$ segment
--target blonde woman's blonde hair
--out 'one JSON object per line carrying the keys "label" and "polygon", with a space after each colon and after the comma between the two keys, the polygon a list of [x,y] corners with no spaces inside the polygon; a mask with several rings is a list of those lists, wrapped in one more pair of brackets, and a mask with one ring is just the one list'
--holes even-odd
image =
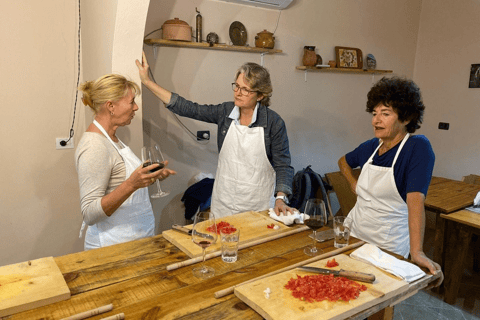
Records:
{"label": "blonde woman's blonde hair", "polygon": [[139,86],[135,82],[128,80],[123,76],[116,74],[107,74],[94,81],[86,81],[79,86],[79,90],[83,92],[82,100],[84,104],[89,106],[96,115],[99,112],[102,106],[108,101],[112,101],[112,102],[120,100],[128,94],[128,89],[131,89],[135,96],[139,95],[141,91]]}
{"label": "blonde woman's blonde hair", "polygon": [[243,73],[246,81],[252,90],[257,92],[258,94],[262,94],[263,96],[262,100],[260,100],[260,104],[268,107],[270,104],[270,98],[272,95],[273,90],[270,75],[267,69],[255,63],[249,62],[241,66],[237,71],[235,78],[235,80],[238,79],[239,75]]}

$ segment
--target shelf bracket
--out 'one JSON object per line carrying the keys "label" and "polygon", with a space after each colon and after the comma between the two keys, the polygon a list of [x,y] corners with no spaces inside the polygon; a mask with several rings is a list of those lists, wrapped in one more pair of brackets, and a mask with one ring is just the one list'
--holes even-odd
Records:
{"label": "shelf bracket", "polygon": [[265,53],[261,53],[260,55],[261,57],[261,61],[260,65],[263,67],[264,67],[264,63],[265,65],[264,60],[264,56],[268,53],[263,52]]}
{"label": "shelf bracket", "polygon": [[308,71],[307,68],[304,72],[304,81],[307,82],[307,75]]}
{"label": "shelf bracket", "polygon": [[154,59],[156,60],[157,58],[157,46],[153,46]]}

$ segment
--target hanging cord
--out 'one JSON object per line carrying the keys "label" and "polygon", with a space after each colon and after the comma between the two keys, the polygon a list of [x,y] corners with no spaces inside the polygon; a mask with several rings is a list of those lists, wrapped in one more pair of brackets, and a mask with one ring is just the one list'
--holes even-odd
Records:
{"label": "hanging cord", "polygon": [[[191,137],[196,143],[204,145],[208,144],[210,138],[207,139],[202,137],[198,137],[187,127],[181,121],[176,114],[171,111],[167,109],[173,116],[175,119],[184,129]],[[153,73],[149,67],[149,73],[154,83],[157,83],[154,77]]]}
{"label": "hanging cord", "polygon": [[279,10],[279,14],[277,20],[276,26],[274,30],[273,35],[274,35],[278,27],[280,17],[282,10]]}
{"label": "hanging cord", "polygon": [[77,60],[78,64],[77,79],[76,90],[74,108],[72,124],[69,134],[69,136],[68,140],[64,140],[59,143],[63,146],[66,146],[69,141],[73,138],[74,134],[74,128],[76,109],[77,102],[78,96],[78,90],[80,74],[80,57],[81,35],[81,13],[80,8],[81,10],[80,4],[81,0],[78,0],[78,20],[79,18],[78,27],[78,47]]}

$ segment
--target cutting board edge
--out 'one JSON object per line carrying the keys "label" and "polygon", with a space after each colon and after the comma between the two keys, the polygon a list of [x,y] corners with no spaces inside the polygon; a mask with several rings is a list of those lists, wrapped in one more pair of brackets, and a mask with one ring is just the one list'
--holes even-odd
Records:
{"label": "cutting board edge", "polygon": [[44,299],[17,306],[8,307],[8,308],[0,310],[0,317],[3,317],[16,314],[22,312],[30,310],[41,307],[58,302],[66,300],[71,298],[71,293],[69,289],[68,291],[60,295],[53,297],[48,297]]}
{"label": "cutting board edge", "polygon": [[234,292],[235,296],[243,302],[245,303],[255,311],[261,315],[264,319],[269,320],[275,320],[274,318],[262,309],[262,308],[255,304],[254,303],[250,304],[247,302],[244,301],[249,300],[235,288],[234,287]]}

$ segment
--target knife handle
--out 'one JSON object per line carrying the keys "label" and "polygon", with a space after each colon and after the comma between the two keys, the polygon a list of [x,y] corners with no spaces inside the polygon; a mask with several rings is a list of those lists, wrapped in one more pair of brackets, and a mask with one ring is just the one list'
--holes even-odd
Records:
{"label": "knife handle", "polygon": [[373,274],[364,273],[351,271],[339,270],[339,276],[342,276],[352,280],[355,280],[363,282],[372,283],[375,281],[375,275]]}
{"label": "knife handle", "polygon": [[191,235],[191,230],[182,226],[178,225],[179,224],[174,224],[173,226],[172,224],[172,229],[174,229],[181,232],[185,233],[189,235]]}

